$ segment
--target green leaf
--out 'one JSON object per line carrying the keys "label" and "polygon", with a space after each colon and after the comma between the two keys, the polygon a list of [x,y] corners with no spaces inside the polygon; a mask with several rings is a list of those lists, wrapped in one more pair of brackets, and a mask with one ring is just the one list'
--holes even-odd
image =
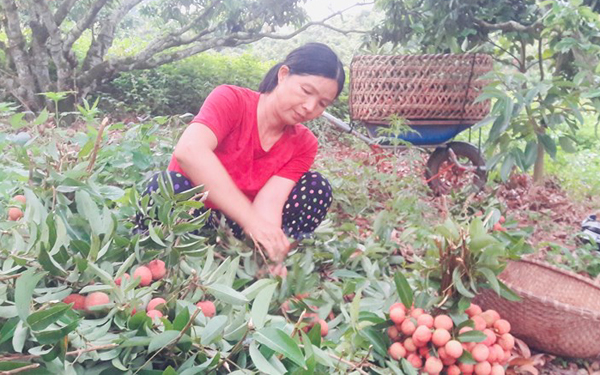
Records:
{"label": "green leaf", "polygon": [[148,337],[136,336],[128,339],[119,344],[120,347],[134,347],[139,346],[144,347],[149,346],[150,342],[151,342],[152,338]]}
{"label": "green leaf", "polygon": [[475,328],[475,324],[473,320],[469,319],[467,314],[461,314],[464,318],[462,322],[461,323],[457,323],[459,322],[453,318],[453,320],[457,326],[457,330],[459,331],[464,327],[469,327],[474,329]]}
{"label": "green leaf", "polygon": [[67,304],[63,303],[59,303],[51,307],[31,314],[27,319],[27,322],[31,329],[35,331],[43,330],[53,323],[59,320],[71,306]]}
{"label": "green leaf", "polygon": [[122,264],[117,271],[114,277],[116,278],[121,277],[125,274],[128,269],[130,269],[133,264],[135,260],[136,254],[132,253]]}
{"label": "green leaf", "polygon": [[564,136],[559,138],[559,143],[561,147],[565,152],[572,153],[576,153],[577,151],[577,147],[576,147],[574,142],[571,138]]}
{"label": "green leaf", "polygon": [[530,142],[529,141],[524,152],[523,165],[526,170],[530,168],[535,162],[537,154],[537,152],[538,144],[534,141]]}
{"label": "green leaf", "polygon": [[99,234],[102,227],[103,227],[102,222],[100,216],[98,207],[87,192],[83,190],[78,190],[75,194],[75,199],[78,213],[84,217],[88,220],[93,233]]}
{"label": "green leaf", "polygon": [[68,273],[53,259],[51,255],[50,256],[43,245],[42,245],[38,255],[38,260],[43,269],[47,271],[52,275],[57,276],[66,276]]}
{"label": "green leaf", "polygon": [[280,329],[269,327],[270,328],[265,328],[259,331],[254,334],[255,339],[260,343],[277,352],[283,355],[304,369],[306,366],[305,360],[301,351],[297,344],[284,332]]}
{"label": "green leaf", "polygon": [[[313,349],[313,345],[307,335],[300,329],[299,333],[301,337],[301,343],[305,344],[303,348],[304,350],[308,373],[313,374],[317,363]],[[276,356],[271,358],[277,358]]]}
{"label": "green leaf", "polygon": [[398,270],[394,275],[394,281],[396,286],[397,292],[402,302],[406,308],[410,309],[412,305],[413,301],[413,292],[405,276]]}
{"label": "green leaf", "polygon": [[461,276],[461,272],[459,268],[455,268],[452,277],[453,282],[456,289],[460,294],[468,298],[474,298],[475,296],[473,293],[466,289],[462,281]]}
{"label": "green leaf", "polygon": [[332,367],[336,366],[335,365],[331,357],[323,350],[318,347],[313,345],[312,350],[317,361],[319,363],[325,366]]}
{"label": "green leaf", "polygon": [[461,297],[458,303],[458,311],[463,312],[470,306],[471,302],[468,298],[464,297]]}
{"label": "green leaf", "polygon": [[15,294],[15,304],[19,316],[21,320],[25,321],[29,315],[30,309],[30,303],[32,299],[33,291],[38,283],[46,274],[46,272],[41,272],[34,268],[30,268],[21,275],[16,281]]}
{"label": "green leaf", "polygon": [[83,158],[89,155],[89,153],[93,150],[95,143],[91,138],[90,140],[88,140],[80,150],[78,154],[79,159],[80,158]]}
{"label": "green leaf", "polygon": [[252,360],[257,369],[261,372],[267,374],[282,375],[284,374],[277,369],[264,357],[260,351],[257,346],[256,341],[252,341],[249,348],[249,353]]}
{"label": "green leaf", "polygon": [[277,282],[271,279],[260,279],[255,282],[247,288],[245,289],[241,292],[248,300],[252,300],[257,296],[260,291],[268,285],[276,283]]}
{"label": "green leaf", "polygon": [[595,90],[588,92],[583,93],[581,96],[584,98],[593,98],[600,97],[600,89],[595,89]]}
{"label": "green leaf", "polygon": [[477,364],[477,363],[469,352],[465,350],[462,355],[458,358],[457,362],[467,364]]}
{"label": "green leaf", "polygon": [[7,341],[13,337],[15,331],[17,326],[20,321],[19,317],[14,317],[9,320],[5,323],[3,325],[1,330],[0,331],[0,344],[1,344]]}
{"label": "green leaf", "polygon": [[486,233],[476,236],[472,236],[470,241],[469,244],[469,250],[472,252],[477,252],[485,248],[490,245],[498,242],[495,237],[492,236]]}
{"label": "green leaf", "polygon": [[225,285],[219,284],[213,284],[206,287],[207,291],[211,294],[216,298],[227,303],[235,305],[243,305],[249,302],[247,298],[244,295]]}
{"label": "green leaf", "polygon": [[32,125],[37,126],[42,124],[46,122],[49,116],[49,113],[45,107],[40,113],[37,118],[33,121]]}
{"label": "green leaf", "polygon": [[153,242],[163,247],[167,247],[167,246],[161,239],[158,235],[151,223],[149,223],[148,227],[149,235]]}
{"label": "green leaf", "polygon": [[362,297],[362,289],[358,289],[360,290],[357,290],[353,299],[351,303],[349,311],[350,315],[351,321],[352,326],[355,327],[357,326],[359,317],[360,309],[360,304]]}
{"label": "green leaf", "polygon": [[24,127],[28,125],[28,123],[24,118],[24,113],[20,112],[13,115],[9,118],[9,122],[11,125],[13,129],[19,129]]}
{"label": "green leaf", "polygon": [[500,291],[500,295],[504,298],[510,301],[517,302],[521,301],[521,298],[513,291],[506,285],[502,282],[503,281],[498,280],[501,289]]}
{"label": "green leaf", "polygon": [[69,333],[76,329],[79,323],[79,320],[75,320],[64,327],[60,329],[56,330],[45,331],[39,332],[34,334],[37,340],[41,345],[51,344],[57,342],[64,337]]}
{"label": "green leaf", "polygon": [[277,287],[277,284],[271,284],[266,287],[259,292],[254,301],[252,305],[251,315],[253,323],[257,329],[262,329],[265,323],[272,297]]}
{"label": "green leaf", "polygon": [[512,112],[514,105],[513,101],[506,95],[503,101],[499,100],[497,103],[502,111],[502,112],[495,120],[489,133],[489,141],[495,141],[508,129],[512,115]]}
{"label": "green leaf", "polygon": [[157,335],[152,338],[148,347],[148,352],[153,352],[157,350],[161,349],[171,344],[180,333],[179,331],[172,330],[168,330]]}
{"label": "green leaf", "polygon": [[[23,321],[19,321],[19,323],[16,328],[12,340],[13,348],[17,353],[22,353],[26,342],[29,336],[29,328],[25,325]],[[1,335],[0,333],[0,337],[2,337]]]}
{"label": "green leaf", "polygon": [[478,268],[478,271],[484,275],[491,287],[497,294],[500,294],[500,286],[496,275],[491,269],[487,268]]}
{"label": "green leaf", "polygon": [[217,337],[223,333],[225,329],[229,322],[227,316],[220,315],[212,318],[208,323],[204,329],[200,332],[201,342],[202,345],[207,345],[213,342]]}
{"label": "green leaf", "polygon": [[387,355],[387,350],[388,344],[384,339],[384,335],[382,335],[380,330],[376,330],[371,327],[367,327],[359,331],[359,334],[365,338],[373,345],[373,349],[379,354],[386,358]]}
{"label": "green leaf", "polygon": [[552,138],[547,134],[538,134],[538,139],[548,153],[550,157],[554,159],[556,155],[557,149],[556,144]]}
{"label": "green leaf", "polygon": [[477,343],[485,341],[487,338],[486,334],[480,331],[474,330],[470,330],[458,335],[457,340],[462,343],[467,342],[475,342]]}
{"label": "green leaf", "polygon": [[89,262],[88,266],[97,276],[101,278],[103,282],[109,285],[117,286],[115,285],[112,276],[98,266],[93,262]]}
{"label": "green leaf", "polygon": [[511,173],[515,164],[515,156],[512,154],[508,154],[505,158],[502,164],[500,171],[500,177],[501,177],[503,181],[507,181],[510,176]]}
{"label": "green leaf", "polygon": [[402,358],[401,361],[401,365],[403,372],[407,375],[417,375],[419,374],[417,370],[404,358]]}
{"label": "green leaf", "polygon": [[189,321],[190,317],[189,309],[187,308],[183,308],[173,321],[173,329],[179,331],[183,330]]}

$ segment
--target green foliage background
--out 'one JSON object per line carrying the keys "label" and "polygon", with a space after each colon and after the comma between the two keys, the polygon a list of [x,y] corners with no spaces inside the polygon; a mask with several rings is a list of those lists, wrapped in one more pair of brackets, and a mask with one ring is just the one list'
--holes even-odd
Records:
{"label": "green foliage background", "polygon": [[141,115],[172,115],[189,113],[196,114],[204,100],[215,87],[221,84],[230,84],[251,88],[256,90],[263,76],[272,64],[247,53],[238,56],[215,53],[203,53],[179,62],[166,65],[153,70],[146,70],[124,73],[100,88],[102,98],[101,105],[105,111],[113,113],[122,113],[131,112]]}

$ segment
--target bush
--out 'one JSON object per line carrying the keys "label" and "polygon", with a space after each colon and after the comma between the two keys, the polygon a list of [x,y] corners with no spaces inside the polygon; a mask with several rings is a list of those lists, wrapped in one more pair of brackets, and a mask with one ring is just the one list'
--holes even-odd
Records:
{"label": "bush", "polygon": [[135,71],[121,74],[117,77],[100,88],[101,95],[107,97],[103,102],[104,110],[123,113],[132,112],[137,114],[156,115],[169,115],[189,113],[197,113],[202,103],[213,88],[221,84],[230,84],[257,89],[262,78],[272,64],[267,62],[262,62],[256,57],[246,54],[238,56],[230,56],[213,53],[203,53],[175,63],[162,66],[152,70]]}

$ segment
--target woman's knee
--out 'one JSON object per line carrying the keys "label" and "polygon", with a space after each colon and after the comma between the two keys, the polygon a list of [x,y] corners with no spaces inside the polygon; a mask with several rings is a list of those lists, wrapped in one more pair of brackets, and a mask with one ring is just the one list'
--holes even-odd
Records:
{"label": "woman's knee", "polygon": [[332,189],[328,180],[319,173],[309,171],[300,179],[290,194],[284,206],[282,214],[282,222],[284,227],[288,233],[295,237],[301,238],[313,232],[320,223],[324,220],[332,201]]}
{"label": "woman's knee", "polygon": [[321,174],[315,171],[309,171],[303,175],[293,190],[297,190],[302,196],[306,196],[306,199],[318,206],[328,209],[332,201],[332,187],[329,181]]}
{"label": "woman's knee", "polygon": [[190,189],[194,187],[193,186],[190,180],[179,172],[171,171],[164,171],[155,174],[150,180],[143,194],[148,194],[159,189],[159,180],[162,176],[163,179],[170,178],[173,188],[174,193],[178,194]]}

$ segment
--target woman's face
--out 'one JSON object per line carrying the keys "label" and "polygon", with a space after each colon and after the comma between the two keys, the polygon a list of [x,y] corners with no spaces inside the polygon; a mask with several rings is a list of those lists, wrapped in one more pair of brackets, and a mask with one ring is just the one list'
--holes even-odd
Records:
{"label": "woman's face", "polygon": [[290,74],[288,66],[283,65],[278,72],[278,84],[273,92],[277,100],[277,111],[282,122],[288,125],[294,124],[311,120],[320,116],[326,108],[333,102],[336,97],[338,89],[337,81],[333,79],[315,75],[306,75]]}

